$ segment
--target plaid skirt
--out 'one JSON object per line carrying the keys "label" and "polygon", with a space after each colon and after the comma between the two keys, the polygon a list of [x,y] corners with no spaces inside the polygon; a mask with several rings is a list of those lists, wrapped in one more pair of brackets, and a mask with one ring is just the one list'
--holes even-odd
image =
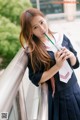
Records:
{"label": "plaid skirt", "polygon": [[48,120],[80,120],[80,88],[78,84],[79,83],[75,83],[74,85],[70,87],[59,92],[55,93],[55,95],[52,101],[50,102],[49,100],[49,111],[50,109],[49,113],[49,117]]}

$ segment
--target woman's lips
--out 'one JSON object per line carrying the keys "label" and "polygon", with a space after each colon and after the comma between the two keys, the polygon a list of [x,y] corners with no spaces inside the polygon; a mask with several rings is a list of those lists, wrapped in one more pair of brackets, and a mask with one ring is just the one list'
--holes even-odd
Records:
{"label": "woman's lips", "polygon": [[46,34],[46,31],[45,31],[41,34]]}

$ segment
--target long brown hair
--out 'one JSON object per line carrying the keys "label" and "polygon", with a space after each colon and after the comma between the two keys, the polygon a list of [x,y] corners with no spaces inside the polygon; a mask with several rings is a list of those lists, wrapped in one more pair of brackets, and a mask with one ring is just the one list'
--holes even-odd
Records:
{"label": "long brown hair", "polygon": [[[32,31],[31,23],[30,23],[34,16],[38,16],[39,15],[43,17],[44,17],[44,14],[40,11],[39,10],[34,8],[31,8],[23,12],[20,19],[21,27],[20,37],[20,41],[23,47],[24,47],[23,42],[24,39],[26,43],[29,47],[31,51],[30,54],[30,56],[32,67],[35,73],[43,64],[45,66],[45,70],[48,70],[50,68],[51,60],[51,59],[47,51],[46,50],[45,46],[44,45],[40,39],[34,35],[30,34],[32,33],[31,29]],[[50,33],[50,30],[49,31]]]}

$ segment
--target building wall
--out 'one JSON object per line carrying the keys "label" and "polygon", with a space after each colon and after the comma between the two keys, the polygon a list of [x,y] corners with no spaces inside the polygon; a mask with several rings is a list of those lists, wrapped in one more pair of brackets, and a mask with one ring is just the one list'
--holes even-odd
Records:
{"label": "building wall", "polygon": [[68,20],[74,20],[76,15],[76,11],[80,11],[80,0],[31,0],[31,1],[33,5],[33,7],[40,8],[40,9],[45,15],[50,14],[55,14],[64,13],[66,17],[64,17]]}

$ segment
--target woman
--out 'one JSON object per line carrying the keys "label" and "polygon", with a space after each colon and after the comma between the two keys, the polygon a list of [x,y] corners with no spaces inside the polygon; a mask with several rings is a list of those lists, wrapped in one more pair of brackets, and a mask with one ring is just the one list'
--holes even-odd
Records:
{"label": "woman", "polygon": [[[28,65],[29,71],[29,77],[32,82],[35,86],[39,86],[39,84],[46,82],[48,86],[48,91],[49,111],[48,109],[49,116],[48,120],[80,120],[80,89],[75,75],[73,69],[75,69],[79,67],[79,63],[76,52],[72,46],[72,45],[69,39],[64,35],[57,33],[51,32],[49,28],[48,27],[45,17],[42,12],[34,8],[32,8],[23,12],[21,16],[21,27],[20,40],[23,47],[23,39],[24,39],[29,48],[28,51],[29,61]],[[49,40],[49,39],[53,41],[51,42],[54,42],[54,46]],[[54,99],[53,97],[54,94]]]}

